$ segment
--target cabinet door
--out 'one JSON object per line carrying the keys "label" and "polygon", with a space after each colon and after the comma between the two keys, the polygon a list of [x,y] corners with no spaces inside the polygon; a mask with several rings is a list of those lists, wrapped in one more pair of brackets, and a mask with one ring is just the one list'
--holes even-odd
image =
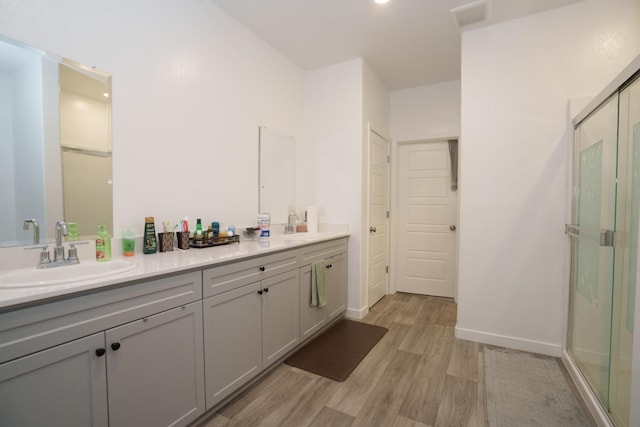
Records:
{"label": "cabinet door", "polygon": [[204,412],[204,372],[202,338],[202,302],[196,302],[170,310],[106,331],[109,409],[110,426],[175,426],[188,424]]}
{"label": "cabinet door", "polygon": [[5,427],[14,426],[108,426],[105,357],[96,355],[96,349],[104,349],[104,333],[99,333],[26,356],[0,365],[0,424]]}
{"label": "cabinet door", "polygon": [[327,306],[319,307],[310,305],[311,291],[311,266],[308,265],[300,269],[300,285],[299,289],[300,301],[300,338],[301,342],[309,338],[325,326],[328,320],[327,311]]}
{"label": "cabinet door", "polygon": [[262,370],[261,333],[261,297],[258,292],[261,288],[260,282],[248,285],[203,300],[205,362],[206,382],[206,400],[208,410],[258,374]]}
{"label": "cabinet door", "polygon": [[347,258],[346,253],[329,258],[327,262],[326,286],[327,286],[327,308],[329,319],[331,320],[342,314],[346,310],[347,302],[347,285],[348,281]]}
{"label": "cabinet door", "polygon": [[297,269],[262,281],[263,292],[262,297],[262,343],[263,369],[275,362],[296,346],[299,342],[299,273]]}

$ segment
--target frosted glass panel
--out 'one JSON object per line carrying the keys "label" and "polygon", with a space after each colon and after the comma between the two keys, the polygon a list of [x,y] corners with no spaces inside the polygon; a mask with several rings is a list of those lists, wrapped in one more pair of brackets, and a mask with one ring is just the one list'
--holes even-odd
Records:
{"label": "frosted glass panel", "polygon": [[[580,229],[599,230],[601,222],[602,182],[602,140],[580,152],[579,202],[578,203]],[[599,287],[600,245],[592,242],[584,241],[578,247],[578,261],[576,289],[590,304],[598,304]]]}
{"label": "frosted glass panel", "polygon": [[573,241],[570,334],[569,350],[589,383],[604,405],[608,405],[611,344],[612,304],[614,269],[614,247],[600,245],[601,231],[615,231],[616,184],[618,101],[617,95],[608,100],[600,109],[581,123],[577,130],[576,151],[574,177],[576,199],[574,203],[574,223],[579,226],[579,237]]}

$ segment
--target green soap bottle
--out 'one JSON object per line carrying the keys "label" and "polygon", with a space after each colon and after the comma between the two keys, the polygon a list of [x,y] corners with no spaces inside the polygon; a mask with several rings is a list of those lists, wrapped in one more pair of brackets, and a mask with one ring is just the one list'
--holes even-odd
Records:
{"label": "green soap bottle", "polygon": [[145,217],[145,223],[143,241],[143,254],[152,254],[156,253],[158,249],[157,244],[157,237],[156,237],[154,217]]}
{"label": "green soap bottle", "polygon": [[102,225],[99,228],[96,239],[96,261],[100,262],[107,261],[111,260],[111,239],[106,229],[106,226]]}

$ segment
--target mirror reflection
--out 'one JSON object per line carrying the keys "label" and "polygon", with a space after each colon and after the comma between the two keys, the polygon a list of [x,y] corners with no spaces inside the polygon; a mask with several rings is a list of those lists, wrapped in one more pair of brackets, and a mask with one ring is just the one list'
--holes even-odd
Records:
{"label": "mirror reflection", "polygon": [[270,213],[272,224],[286,224],[290,207],[295,209],[296,203],[296,147],[294,138],[265,127],[259,127],[259,213]]}
{"label": "mirror reflection", "polygon": [[36,219],[40,226],[41,242],[54,240],[55,221],[76,222],[81,238],[92,238],[100,224],[113,231],[112,197],[111,114],[111,79],[109,75],[66,59],[62,59],[7,39],[0,38],[0,153],[0,247],[33,244],[32,229],[24,230],[23,224],[26,219]]}

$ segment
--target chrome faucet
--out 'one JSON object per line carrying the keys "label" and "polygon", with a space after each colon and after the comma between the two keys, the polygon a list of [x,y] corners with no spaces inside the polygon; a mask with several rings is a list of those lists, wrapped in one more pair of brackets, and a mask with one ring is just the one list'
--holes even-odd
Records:
{"label": "chrome faucet", "polygon": [[64,221],[58,221],[55,226],[56,232],[56,243],[54,249],[54,258],[53,263],[58,262],[65,261],[64,252],[64,248],[62,238],[68,234],[67,225]]}
{"label": "chrome faucet", "polygon": [[[77,255],[77,250],[74,245],[82,244],[86,244],[89,242],[75,242],[69,243],[69,254],[68,258],[65,258],[63,239],[68,233],[67,224],[63,221],[58,221],[55,226],[56,234],[56,238],[54,250],[54,258],[52,262],[49,256],[48,245],[35,243],[36,238],[34,235],[34,245],[26,246],[25,249],[41,249],[39,262],[36,268],[48,268],[76,264],[80,262]],[[34,227],[37,230],[37,222],[34,220],[25,220],[25,227],[28,227],[27,223],[35,222]],[[39,231],[38,233],[38,242],[39,240]]]}
{"label": "chrome faucet", "polygon": [[23,224],[23,230],[26,230],[25,231],[29,229],[29,225],[32,224],[33,226],[33,245],[40,245],[39,225],[38,221],[35,219],[26,219]]}

